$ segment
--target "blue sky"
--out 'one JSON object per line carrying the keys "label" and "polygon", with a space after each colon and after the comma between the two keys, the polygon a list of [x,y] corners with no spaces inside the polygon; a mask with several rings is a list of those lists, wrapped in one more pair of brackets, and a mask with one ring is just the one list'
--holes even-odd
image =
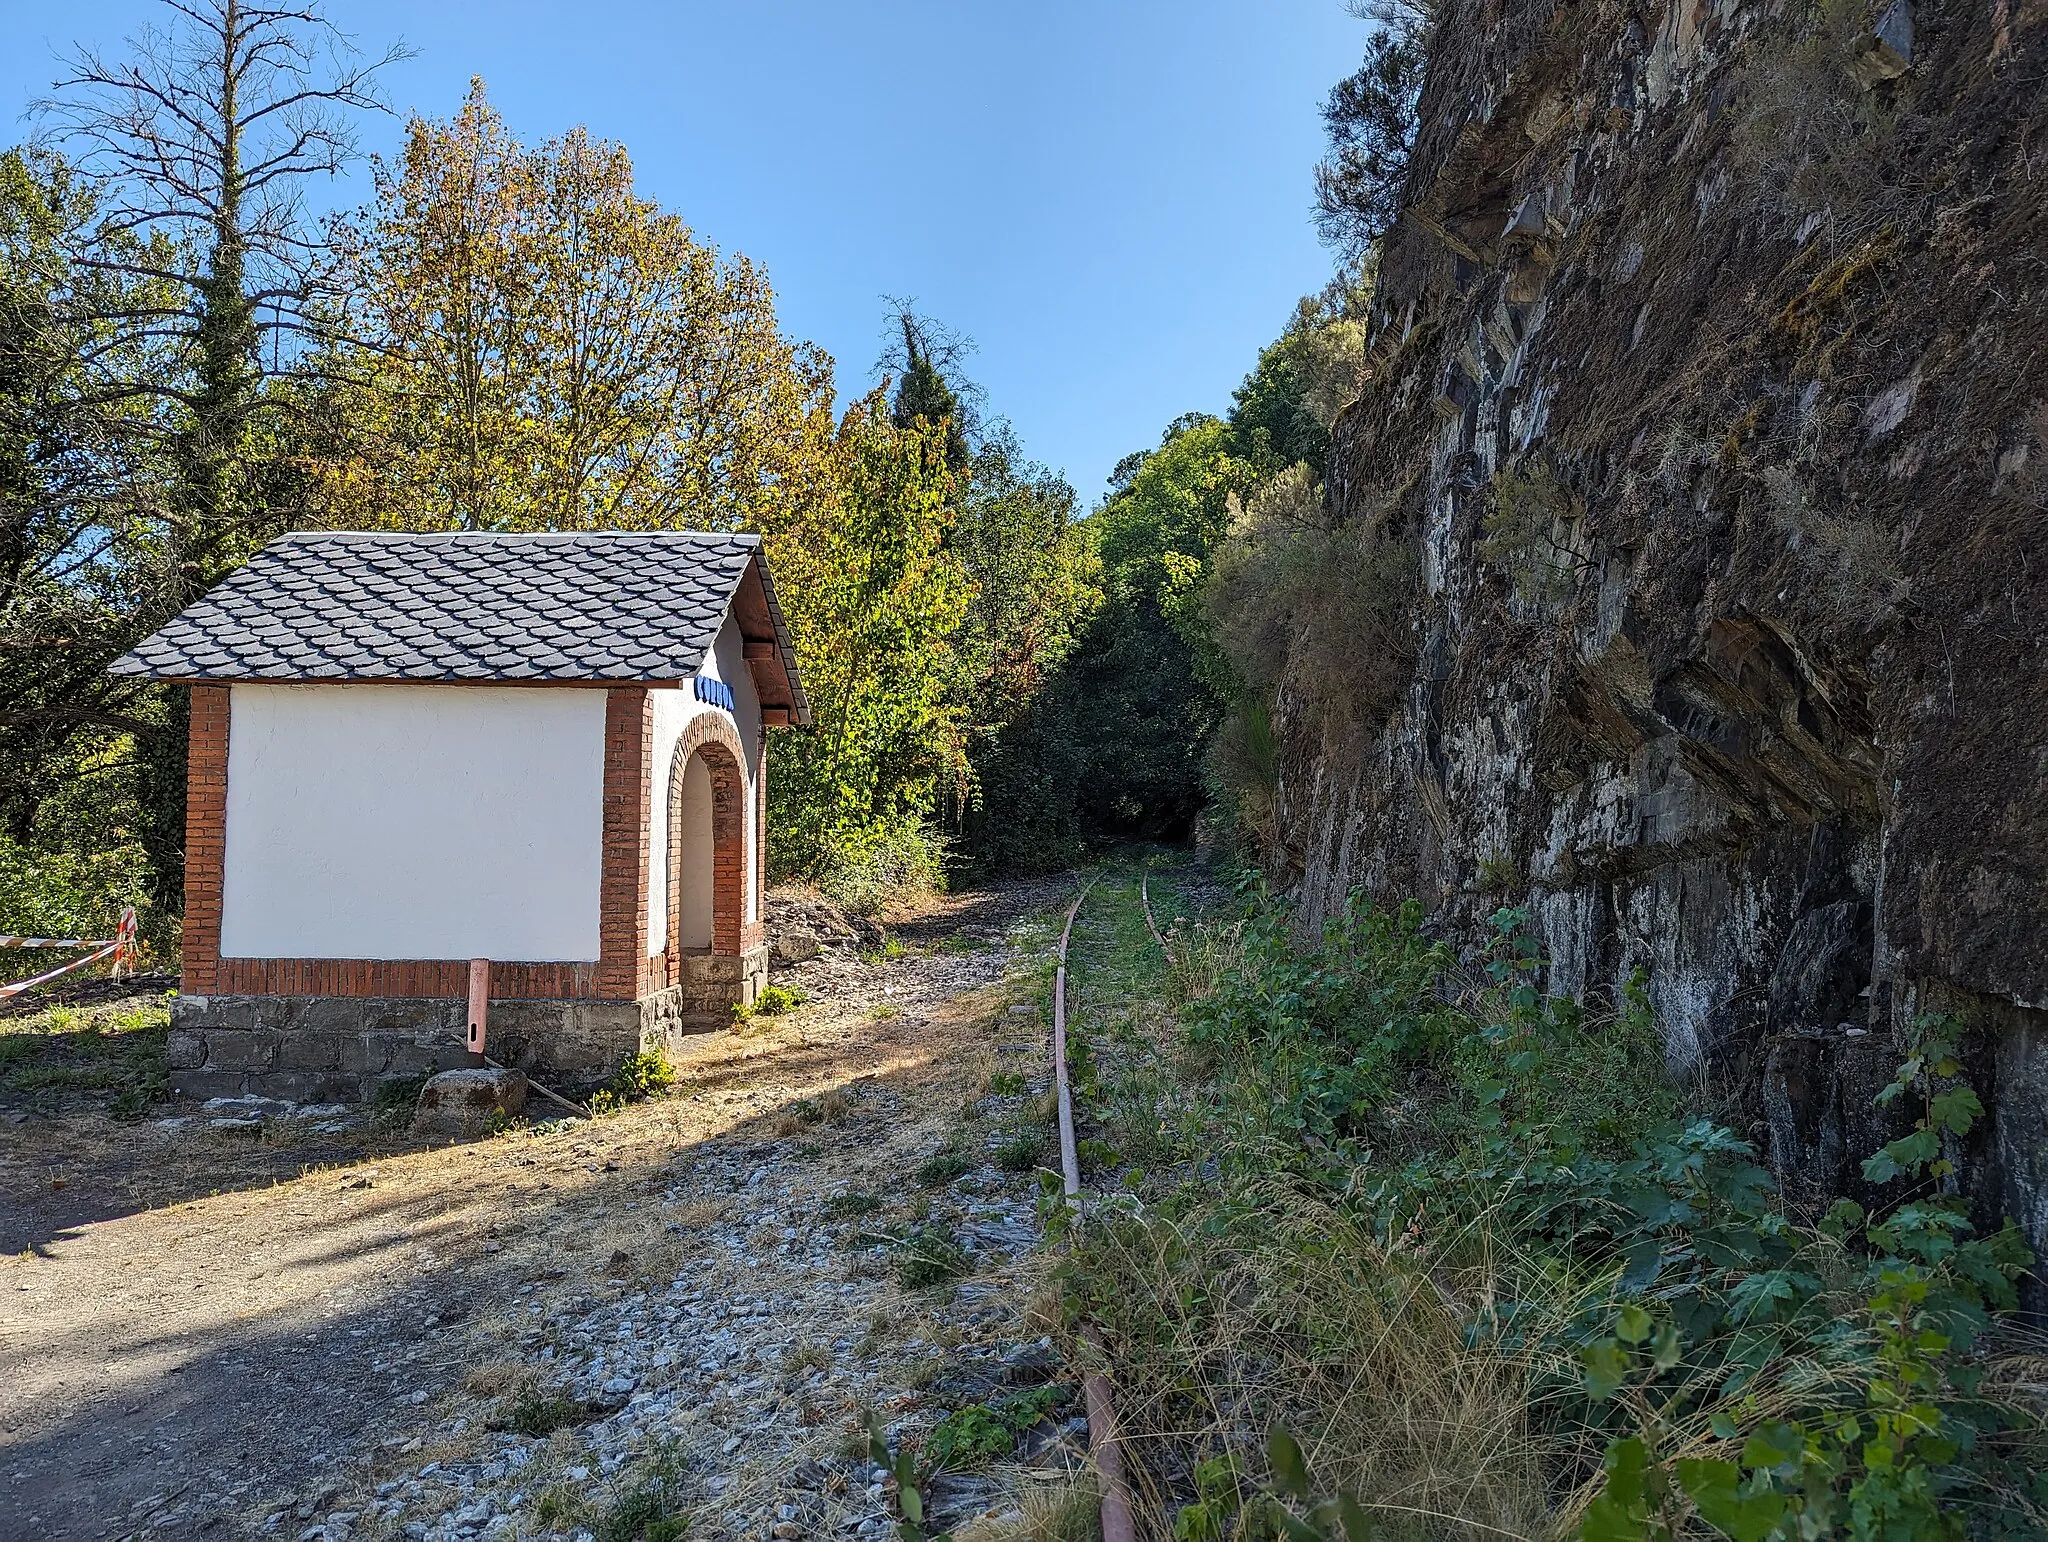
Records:
{"label": "blue sky", "polygon": [[[578,123],[630,147],[642,192],[685,214],[704,239],[767,264],[786,328],[834,354],[843,391],[866,383],[881,347],[886,296],[903,296],[978,344],[968,365],[992,412],[1011,417],[1028,452],[1064,471],[1091,503],[1115,462],[1185,410],[1219,411],[1299,295],[1321,286],[1332,268],[1310,225],[1311,168],[1320,148],[1319,104],[1330,85],[1357,65],[1365,30],[1337,0],[1040,0],[1028,5],[870,0],[702,3],[331,0],[331,14],[369,50],[400,37],[419,52],[386,77],[395,107],[448,116],[478,73],[517,135],[535,141]],[[54,50],[79,39],[111,47],[157,10],[146,0],[5,0],[0,5],[0,114],[12,116],[50,85]],[[395,147],[397,123],[369,122],[366,148]]]}

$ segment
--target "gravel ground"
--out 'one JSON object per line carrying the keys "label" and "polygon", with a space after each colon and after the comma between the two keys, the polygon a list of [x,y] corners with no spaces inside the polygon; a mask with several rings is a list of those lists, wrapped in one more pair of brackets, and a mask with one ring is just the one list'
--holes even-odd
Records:
{"label": "gravel ground", "polygon": [[[0,1534],[60,1537],[286,1536],[298,1538],[658,1537],[662,1518],[688,1515],[691,1538],[892,1536],[894,1488],[867,1460],[863,1428],[872,1412],[895,1442],[918,1442],[948,1414],[976,1402],[1014,1410],[1037,1387],[1011,1457],[937,1479],[926,1496],[938,1524],[1001,1537],[1038,1490],[1056,1490],[1081,1469],[1087,1431],[1031,1299],[1039,1270],[1036,1173],[1012,1169],[1047,1085],[1043,960],[1060,884],[956,895],[902,925],[900,957],[862,956],[852,935],[777,973],[810,998],[797,1012],[693,1043],[678,1094],[594,1123],[562,1120],[463,1145],[314,1170],[269,1189],[206,1197],[75,1226],[0,1267]],[[134,1140],[228,1139],[202,1110]],[[958,1277],[916,1284],[918,1258],[948,1258]]]}

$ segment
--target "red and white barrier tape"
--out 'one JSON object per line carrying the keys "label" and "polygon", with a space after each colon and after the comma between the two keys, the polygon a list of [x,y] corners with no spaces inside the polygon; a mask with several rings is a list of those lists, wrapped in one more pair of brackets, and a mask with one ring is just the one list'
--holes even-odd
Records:
{"label": "red and white barrier tape", "polygon": [[52,939],[0,936],[0,947],[17,948],[90,948],[94,951],[32,978],[8,984],[0,984],[0,1000],[4,1000],[83,968],[110,956],[114,958],[116,971],[133,960],[136,926],[136,918],[133,906],[123,910],[115,939],[108,940]]}

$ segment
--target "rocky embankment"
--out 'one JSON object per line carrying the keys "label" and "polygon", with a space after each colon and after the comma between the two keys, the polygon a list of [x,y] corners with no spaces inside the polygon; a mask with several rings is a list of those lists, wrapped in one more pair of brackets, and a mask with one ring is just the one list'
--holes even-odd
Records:
{"label": "rocky embankment", "polygon": [[1330,705],[1302,659],[1278,713],[1282,863],[1314,920],[1360,883],[1387,899],[1414,895],[1468,929],[1500,904],[1528,906],[1560,992],[1609,991],[1644,970],[1678,1070],[1712,1075],[1795,1190],[1854,1193],[1861,1160],[1909,1114],[1872,1108],[1922,1014],[1952,1014],[1969,1029],[1969,1077],[1992,1114],[1954,1153],[1984,1220],[2006,1210],[2048,1249],[2048,569],[2048,264],[2048,4],[2031,0],[1983,6],[1903,0],[1844,6],[1452,0],[1438,8],[1403,211],[1381,252],[1370,331],[1373,380],[1336,426],[1328,493],[1335,518],[1408,555],[1421,590],[1353,598],[1415,615],[1404,672],[1385,697]]}

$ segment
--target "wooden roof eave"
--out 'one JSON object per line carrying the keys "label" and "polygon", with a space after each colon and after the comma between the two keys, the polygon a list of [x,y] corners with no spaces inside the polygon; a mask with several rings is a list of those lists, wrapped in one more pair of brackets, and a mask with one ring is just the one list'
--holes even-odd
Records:
{"label": "wooden roof eave", "polygon": [[764,554],[757,549],[734,596],[733,611],[740,624],[746,656],[766,723],[808,727],[813,717],[797,666],[794,648]]}

